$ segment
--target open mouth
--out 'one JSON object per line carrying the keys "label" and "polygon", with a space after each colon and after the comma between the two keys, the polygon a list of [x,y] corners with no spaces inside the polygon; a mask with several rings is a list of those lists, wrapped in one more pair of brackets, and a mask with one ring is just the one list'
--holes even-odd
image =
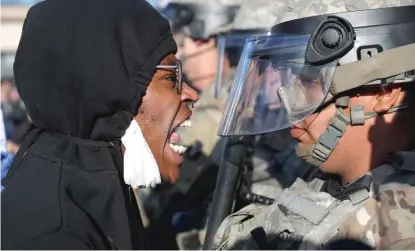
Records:
{"label": "open mouth", "polygon": [[168,139],[170,148],[175,152],[181,155],[187,150],[187,147],[183,146],[179,144],[181,138],[180,137],[179,133],[176,132],[176,129],[180,127],[190,127],[192,126],[191,122],[190,117],[184,121],[179,125],[172,130]]}

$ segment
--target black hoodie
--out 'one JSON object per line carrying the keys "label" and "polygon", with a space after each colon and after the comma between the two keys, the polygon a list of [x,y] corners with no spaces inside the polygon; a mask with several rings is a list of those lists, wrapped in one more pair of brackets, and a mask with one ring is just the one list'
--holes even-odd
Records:
{"label": "black hoodie", "polygon": [[34,6],[29,10],[24,26],[14,65],[16,85],[35,127],[25,139],[3,183],[5,188],[2,193],[1,244],[3,249],[144,249],[143,229],[134,195],[129,187],[123,182],[123,159],[119,140],[136,114],[156,66],[164,56],[176,52],[176,46],[171,33],[168,21],[164,18],[144,0],[46,0]]}

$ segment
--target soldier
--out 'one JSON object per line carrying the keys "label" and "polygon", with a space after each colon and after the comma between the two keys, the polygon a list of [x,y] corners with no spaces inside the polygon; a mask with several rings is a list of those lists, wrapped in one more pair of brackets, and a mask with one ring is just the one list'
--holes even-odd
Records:
{"label": "soldier", "polygon": [[[314,249],[334,246],[327,245],[330,241],[343,238],[356,239],[376,249],[415,249],[415,223],[413,217],[415,202],[415,154],[413,150],[415,139],[414,128],[415,101],[415,36],[412,31],[415,26],[415,1],[316,1],[290,1],[280,18],[281,22],[272,28],[273,36],[253,38],[247,41],[235,77],[239,79],[232,88],[220,130],[220,135],[229,136],[255,134],[291,127],[291,135],[299,141],[296,151],[299,157],[320,169],[321,173],[309,182],[299,179],[289,188],[284,190],[275,202],[269,207],[258,207],[251,205],[228,217],[222,224],[215,237],[215,249]],[[259,96],[265,89],[269,100],[273,100],[275,109],[267,114],[259,113],[252,114],[251,110],[258,105]],[[261,71],[265,79],[255,82],[251,72]]]}

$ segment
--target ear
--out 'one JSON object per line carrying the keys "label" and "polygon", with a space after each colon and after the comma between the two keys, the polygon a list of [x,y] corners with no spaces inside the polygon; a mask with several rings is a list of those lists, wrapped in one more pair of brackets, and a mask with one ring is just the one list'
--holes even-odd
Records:
{"label": "ear", "polygon": [[377,98],[376,104],[374,105],[373,110],[378,113],[383,113],[387,111],[397,102],[399,95],[401,92],[401,87],[398,87],[394,88],[384,88],[381,93]]}

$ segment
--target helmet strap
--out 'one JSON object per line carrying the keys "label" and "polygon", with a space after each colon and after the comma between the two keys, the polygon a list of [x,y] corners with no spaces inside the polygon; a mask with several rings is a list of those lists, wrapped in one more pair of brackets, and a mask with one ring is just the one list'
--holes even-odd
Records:
{"label": "helmet strap", "polygon": [[364,105],[354,105],[350,106],[350,115],[349,117],[343,113],[343,108],[349,107],[350,100],[349,96],[336,98],[336,111],[335,115],[327,127],[325,131],[319,138],[316,144],[305,146],[297,145],[296,150],[297,156],[312,165],[318,167],[328,160],[329,157],[344,134],[348,125],[354,126],[363,125],[367,119],[380,115],[399,111],[408,108],[407,104],[398,105],[393,107],[386,112],[381,114],[374,112],[364,112]]}

